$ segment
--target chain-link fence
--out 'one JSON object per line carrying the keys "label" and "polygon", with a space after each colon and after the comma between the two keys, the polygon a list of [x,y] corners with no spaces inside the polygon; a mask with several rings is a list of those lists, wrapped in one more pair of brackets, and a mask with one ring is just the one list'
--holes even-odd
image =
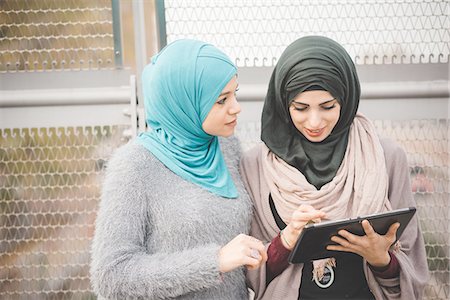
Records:
{"label": "chain-link fence", "polygon": [[357,64],[425,63],[430,62],[447,62],[450,54],[450,21],[448,17],[449,1],[395,0],[357,0],[319,1],[275,0],[225,1],[217,0],[205,1],[199,0],[187,1],[169,0],[165,1],[167,42],[182,38],[195,38],[208,41],[220,47],[233,58],[239,66],[273,66],[285,47],[300,36],[309,35],[324,35],[334,39],[344,45]]}
{"label": "chain-link fence", "polygon": [[35,128],[13,129],[0,129],[0,264],[0,299],[84,299],[93,298],[89,280],[89,246],[93,233],[100,188],[102,170],[112,150],[123,142],[122,133],[123,127],[111,125],[98,127]]}
{"label": "chain-link fence", "polygon": [[96,299],[91,290],[89,275],[90,247],[100,190],[103,167],[112,151],[125,142],[124,132],[130,132],[131,120],[123,116],[123,108],[129,108],[128,113],[132,116],[133,84],[128,74],[121,69],[120,30],[116,17],[118,1],[112,0],[8,0],[0,2],[0,232],[0,299]]}
{"label": "chain-link fence", "polygon": [[34,0],[8,0],[0,2],[0,72],[51,70],[69,70],[111,68],[115,67],[115,59],[111,0],[84,1],[80,0],[44,1]]}
{"label": "chain-link fence", "polygon": [[[89,248],[104,166],[112,151],[124,142],[123,132],[131,127],[115,117],[108,123],[82,122],[85,115],[91,114],[94,106],[74,99],[65,109],[73,113],[78,125],[57,124],[48,126],[47,122],[20,126],[8,115],[0,115],[0,299],[94,299],[89,282]],[[187,37],[213,42],[234,58],[238,65],[262,70],[261,66],[272,68],[285,47],[300,36],[312,34],[326,35],[340,42],[351,54],[358,66],[389,65],[391,71],[406,65],[449,65],[449,1],[387,0],[293,1],[257,0],[239,1],[199,0],[187,1],[157,1],[164,4],[164,31],[168,42]],[[70,78],[86,76],[92,70],[116,69],[120,67],[121,45],[117,36],[115,0],[90,1],[86,0],[0,0],[0,74],[3,79],[21,75],[34,75],[45,80],[50,72],[61,78],[60,69],[69,81],[57,95],[64,95],[71,86]],[[381,114],[375,123],[380,134],[396,139],[407,152],[411,171],[412,186],[425,239],[429,266],[432,276],[425,292],[428,299],[449,299],[449,151],[448,147],[449,121],[441,117],[388,121]],[[11,107],[11,101],[4,101],[0,94],[1,113],[18,110],[13,114],[28,119],[57,108],[51,101],[38,100],[46,106]],[[246,149],[259,140],[259,122],[240,123],[237,133]],[[91,89],[97,104],[103,102],[104,89]],[[47,113],[43,118],[60,120],[60,111],[54,115]],[[132,122],[136,122],[136,113],[131,109]],[[103,73],[99,74],[90,81],[99,81]],[[255,82],[267,80],[256,75]],[[32,83],[24,80],[24,89]],[[99,105],[97,114],[105,113]],[[419,101],[427,102],[424,95]]]}
{"label": "chain-link fence", "polygon": [[[417,204],[420,223],[426,244],[426,250],[431,277],[425,291],[426,299],[449,299],[450,293],[450,268],[449,259],[450,255],[449,242],[449,201],[450,197],[449,180],[449,170],[450,166],[449,155],[448,134],[450,130],[450,121],[443,120],[413,120],[403,121],[375,120],[375,127],[381,136],[390,138],[398,142],[407,153],[410,170],[412,190]],[[248,149],[255,145],[260,139],[260,123],[251,122],[239,127],[237,134],[242,142],[243,148]]]}

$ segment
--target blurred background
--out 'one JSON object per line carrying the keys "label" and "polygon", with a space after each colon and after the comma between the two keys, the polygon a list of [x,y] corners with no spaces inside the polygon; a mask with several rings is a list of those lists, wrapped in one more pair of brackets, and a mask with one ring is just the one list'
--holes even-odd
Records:
{"label": "blurred background", "polygon": [[351,55],[359,72],[362,88],[361,111],[374,120],[380,135],[391,137],[403,146],[408,155],[412,185],[425,240],[431,277],[425,291],[427,299],[450,299],[449,234],[449,189],[449,113],[450,4],[448,0],[323,0],[319,1],[243,0],[170,0],[0,0],[0,299],[95,299],[89,284],[89,251],[105,164],[114,150],[145,129],[139,74],[152,55],[168,43],[181,38],[195,38],[211,42],[228,54],[238,64],[240,88],[238,95],[242,108],[237,134],[245,150],[259,141],[259,119],[269,77],[279,56],[286,46],[299,37],[314,34],[327,36],[341,43]]}

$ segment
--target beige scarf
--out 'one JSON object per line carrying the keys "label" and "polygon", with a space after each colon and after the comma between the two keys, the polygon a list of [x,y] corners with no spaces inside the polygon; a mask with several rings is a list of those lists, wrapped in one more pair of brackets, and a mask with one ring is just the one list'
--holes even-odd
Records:
{"label": "beige scarf", "polygon": [[[387,196],[388,190],[388,177],[383,150],[373,124],[361,114],[357,114],[350,129],[347,149],[340,167],[332,181],[326,184],[319,190],[309,183],[301,172],[278,157],[266,147],[262,152],[262,160],[264,175],[269,187],[277,211],[284,222],[289,223],[292,214],[297,207],[302,204],[307,204],[326,213],[328,220],[334,220],[392,210]],[[322,279],[325,266],[335,266],[334,258],[314,261],[313,278]]]}

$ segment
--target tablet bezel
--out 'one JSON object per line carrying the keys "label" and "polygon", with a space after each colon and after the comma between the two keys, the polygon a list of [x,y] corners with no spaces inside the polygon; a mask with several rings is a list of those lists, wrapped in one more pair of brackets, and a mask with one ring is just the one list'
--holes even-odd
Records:
{"label": "tablet bezel", "polygon": [[307,262],[318,259],[336,256],[339,251],[334,251],[326,250],[326,246],[334,244],[330,239],[333,235],[337,235],[338,230],[344,229],[358,235],[365,235],[364,231],[362,227],[361,222],[366,219],[370,222],[376,232],[380,234],[385,234],[388,230],[390,226],[396,222],[400,223],[396,236],[398,240],[416,211],[416,207],[409,207],[382,213],[371,214],[364,216],[333,221],[327,221],[306,225],[303,230],[294,248],[289,256],[289,263],[294,264]]}

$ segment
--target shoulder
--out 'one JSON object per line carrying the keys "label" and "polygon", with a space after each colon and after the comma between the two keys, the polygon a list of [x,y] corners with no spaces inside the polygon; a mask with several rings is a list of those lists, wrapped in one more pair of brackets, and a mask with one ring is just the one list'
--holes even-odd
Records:
{"label": "shoulder", "polygon": [[407,157],[405,152],[403,148],[396,142],[390,138],[388,138],[382,137],[384,138],[380,138],[380,142],[383,149],[386,162],[386,167],[387,165],[388,170],[394,167],[408,167]]}
{"label": "shoulder", "polygon": [[389,198],[394,207],[401,207],[407,205],[411,206],[413,202],[410,181],[410,170],[406,154],[402,147],[397,143],[391,139],[383,138],[380,141],[384,151],[386,165],[386,169],[389,179],[389,188],[388,192]]}
{"label": "shoulder", "polygon": [[113,176],[121,176],[123,180],[137,180],[135,173],[136,174],[146,174],[150,172],[155,172],[158,164],[162,165],[151,152],[146,149],[133,139],[126,144],[116,149],[106,165],[106,174],[107,178]]}
{"label": "shoulder", "polygon": [[263,145],[263,142],[259,142],[258,144],[243,153],[241,158],[240,165],[240,169],[243,174],[251,173],[259,169],[261,153]]}

